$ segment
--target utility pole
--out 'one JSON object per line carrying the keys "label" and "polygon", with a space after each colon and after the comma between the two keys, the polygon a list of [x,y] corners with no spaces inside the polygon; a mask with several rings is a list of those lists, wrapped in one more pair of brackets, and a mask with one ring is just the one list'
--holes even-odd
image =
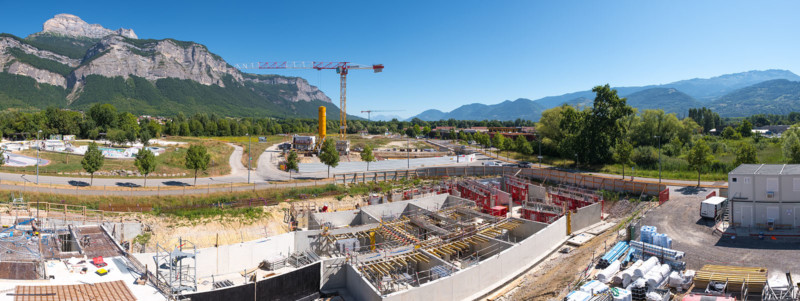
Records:
{"label": "utility pole", "polygon": [[248,138],[248,180],[247,182],[249,185],[250,181],[251,163],[252,158],[251,151],[251,138],[250,133],[245,134]]}
{"label": "utility pole", "polygon": [[410,137],[407,136],[407,168],[410,169]]}
{"label": "utility pole", "polygon": [[543,156],[542,157],[541,144],[541,140],[540,135],[536,134],[538,135],[535,136],[538,142],[539,152],[538,158],[539,162],[539,168],[541,168]]}
{"label": "utility pole", "polygon": [[42,132],[42,130],[38,130],[37,135],[37,143],[40,145],[37,145],[37,153],[36,172],[36,183],[38,186],[39,182],[39,175],[40,155],[40,151],[41,145],[38,140],[39,140],[40,135]]}
{"label": "utility pole", "polygon": [[656,135],[657,136],[653,136],[658,139],[658,151],[659,169],[659,184],[661,184],[662,178],[662,170],[661,151],[661,147],[660,136]]}

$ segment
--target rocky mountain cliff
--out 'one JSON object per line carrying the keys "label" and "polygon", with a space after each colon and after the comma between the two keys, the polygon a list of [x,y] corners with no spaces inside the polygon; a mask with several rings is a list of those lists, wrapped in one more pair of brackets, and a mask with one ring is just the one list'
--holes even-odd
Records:
{"label": "rocky mountain cliff", "polygon": [[[40,103],[61,106],[65,100],[67,107],[83,108],[94,102],[116,102],[125,107],[124,98],[132,98],[131,102],[142,101],[148,103],[152,111],[158,112],[160,101],[175,101],[166,95],[176,95],[164,89],[186,89],[194,83],[214,89],[221,88],[213,99],[217,102],[226,102],[223,107],[237,108],[241,106],[249,106],[262,113],[286,115],[314,116],[313,110],[299,112],[309,106],[285,105],[289,103],[307,102],[322,103],[327,106],[334,108],[329,97],[302,78],[271,75],[256,75],[241,72],[201,44],[170,39],[157,40],[139,39],[131,29],[110,30],[96,24],[90,24],[73,15],[60,14],[45,22],[42,32],[33,34],[24,39],[8,34],[0,34],[0,74],[14,75],[32,78],[36,84],[47,84],[65,90],[66,99],[41,99]],[[130,86],[118,89],[143,89],[130,85],[142,78],[147,89],[157,89],[157,93],[130,93],[134,90],[118,91],[88,85],[109,81],[97,78],[120,78]],[[21,97],[45,97],[37,94],[36,87],[21,87],[27,92],[12,98],[10,88],[0,83],[0,99],[6,98],[13,99],[12,103],[26,103]],[[190,111],[203,112],[208,111],[194,106],[208,104],[211,98],[199,93],[196,98],[185,99],[186,103],[180,105]],[[241,103],[242,99],[248,99],[249,103]],[[215,112],[222,115],[233,112]],[[47,97],[53,97],[51,92]]]}
{"label": "rocky mountain cliff", "polygon": [[79,37],[95,38],[99,39],[109,35],[118,35],[134,39],[138,39],[138,38],[132,29],[127,29],[121,28],[115,31],[105,28],[98,24],[89,24],[77,16],[69,14],[59,14],[46,21],[43,25],[43,29],[42,33],[50,33],[60,35]]}

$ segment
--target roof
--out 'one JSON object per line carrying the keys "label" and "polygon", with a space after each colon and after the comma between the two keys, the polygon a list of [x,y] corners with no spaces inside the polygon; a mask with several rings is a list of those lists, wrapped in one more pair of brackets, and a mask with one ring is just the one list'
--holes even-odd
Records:
{"label": "roof", "polygon": [[124,301],[128,300],[133,301],[137,300],[122,280],[88,284],[66,285],[30,286],[16,286],[14,292],[16,301],[55,300],[73,300],[77,301],[86,300],[115,300]]}
{"label": "roof", "polygon": [[723,197],[712,197],[702,201],[702,203],[711,204],[719,204],[725,201],[727,199]]}
{"label": "roof", "polygon": [[733,175],[751,175],[749,174],[758,175],[800,175],[800,164],[743,164],[733,170],[728,174]]}

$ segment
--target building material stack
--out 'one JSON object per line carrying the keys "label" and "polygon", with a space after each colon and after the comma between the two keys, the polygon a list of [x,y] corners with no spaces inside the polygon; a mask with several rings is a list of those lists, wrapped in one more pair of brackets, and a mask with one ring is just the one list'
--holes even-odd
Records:
{"label": "building material stack", "polygon": [[564,214],[561,206],[551,205],[539,202],[527,201],[529,202],[525,202],[520,210],[521,217],[529,220],[546,223],[551,223],[557,219]]}
{"label": "building material stack", "polygon": [[751,293],[762,293],[766,282],[768,269],[759,267],[742,267],[714,265],[706,265],[697,272],[694,279],[695,283],[695,287],[706,287],[712,281],[724,283],[728,282],[727,291],[739,291],[744,287]]}
{"label": "building material stack", "polygon": [[576,187],[564,186],[558,187],[551,187],[548,192],[549,199],[554,205],[561,206],[566,206],[570,210],[575,210],[579,208],[591,205],[603,201],[600,197],[591,190]]}
{"label": "building material stack", "polygon": [[625,254],[626,254],[629,248],[628,243],[624,241],[620,241],[613,247],[599,260],[598,267],[601,268],[605,268],[609,266],[613,262],[617,260]]}

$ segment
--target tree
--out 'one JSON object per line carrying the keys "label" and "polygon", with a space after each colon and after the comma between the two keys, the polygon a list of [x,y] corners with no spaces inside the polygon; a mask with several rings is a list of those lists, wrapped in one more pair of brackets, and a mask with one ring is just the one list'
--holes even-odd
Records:
{"label": "tree", "polygon": [[504,136],[499,132],[495,132],[491,139],[492,145],[492,146],[498,149],[498,153],[504,149],[505,148],[506,140]]}
{"label": "tree", "polygon": [[790,146],[790,152],[789,163],[792,164],[799,164],[800,162],[800,143],[796,142]]}
{"label": "tree", "polygon": [[562,117],[562,111],[567,107],[574,110],[573,108],[565,105],[565,106],[556,107],[546,110],[542,112],[542,116],[536,124],[536,129],[537,133],[543,137],[549,138],[556,141],[560,141],[564,136],[561,130],[560,124]]}
{"label": "tree", "polygon": [[687,155],[687,161],[692,169],[696,169],[698,173],[698,188],[700,185],[700,175],[702,168],[712,163],[714,158],[708,145],[703,139],[697,141]]}
{"label": "tree", "polygon": [[122,145],[126,142],[127,138],[127,134],[123,131],[118,129],[110,129],[106,134],[106,140],[110,141],[112,144]]}
{"label": "tree", "polygon": [[210,154],[208,154],[205,146],[196,144],[192,144],[188,149],[185,158],[185,164],[186,168],[194,170],[194,185],[196,185],[197,174],[198,170],[204,170],[204,171],[208,168],[210,161]]}
{"label": "tree", "polygon": [[[727,126],[722,132],[722,137],[725,139],[736,139],[737,135],[735,134],[738,134],[736,130],[732,129],[734,128],[730,126]],[[741,135],[737,136],[740,137],[741,137]]]}
{"label": "tree", "polygon": [[427,136],[425,137],[429,136],[429,135],[431,131],[431,127],[426,125],[427,126],[423,127],[422,131],[423,135]]}
{"label": "tree", "polygon": [[624,127],[619,121],[634,113],[634,109],[627,105],[625,98],[619,98],[616,91],[607,84],[603,86],[597,86],[592,89],[596,94],[592,108],[580,111],[566,107],[562,110],[562,117],[559,126],[564,136],[559,145],[562,156],[571,158],[576,156],[576,161],[592,164],[603,162],[610,159],[613,143],[624,133]]}
{"label": "tree", "polygon": [[364,149],[361,153],[361,157],[362,161],[367,162],[367,170],[369,170],[369,166],[370,162],[375,161],[375,157],[374,157],[372,148],[370,145],[366,145]]}
{"label": "tree", "polygon": [[613,158],[616,162],[622,164],[622,178],[625,179],[625,166],[633,164],[631,157],[633,151],[633,147],[631,143],[626,140],[628,139],[618,139],[615,148],[614,146]]}
{"label": "tree", "polygon": [[514,147],[516,151],[522,154],[526,155],[530,155],[533,151],[530,143],[528,143],[527,139],[521,135],[519,135],[514,141]]}
{"label": "tree", "polygon": [[328,177],[330,177],[330,168],[338,166],[339,160],[339,154],[335,146],[335,139],[326,139],[323,143],[321,153],[319,154],[319,158],[321,162],[328,166]]}
{"label": "tree", "polygon": [[91,106],[88,113],[91,119],[95,122],[97,126],[105,131],[116,126],[117,118],[117,110],[113,105],[109,104],[96,104]]}
{"label": "tree", "polygon": [[737,166],[743,164],[754,164],[758,161],[755,147],[750,143],[741,143],[741,144],[736,154],[736,157],[734,163]]}
{"label": "tree", "polygon": [[736,130],[740,133],[742,137],[750,137],[752,134],[752,130],[753,126],[749,121],[745,119],[740,124],[737,128]]}
{"label": "tree", "polygon": [[291,172],[298,169],[298,158],[297,154],[293,149],[287,156],[286,168],[289,173],[290,177],[290,180],[292,177]]}
{"label": "tree", "polygon": [[93,174],[103,166],[104,162],[104,158],[102,153],[95,142],[91,142],[88,147],[81,162],[83,169],[87,172],[91,174],[90,187],[93,183]]}
{"label": "tree", "polygon": [[139,138],[143,145],[144,146],[148,146],[149,144],[150,139],[152,138],[151,133],[149,129],[145,127],[146,128],[142,128],[139,134]]}
{"label": "tree", "polygon": [[152,151],[145,147],[140,150],[137,154],[134,162],[136,167],[137,167],[139,172],[144,175],[144,186],[146,186],[146,182],[148,174],[155,170],[157,164],[155,158],[155,156]]}

